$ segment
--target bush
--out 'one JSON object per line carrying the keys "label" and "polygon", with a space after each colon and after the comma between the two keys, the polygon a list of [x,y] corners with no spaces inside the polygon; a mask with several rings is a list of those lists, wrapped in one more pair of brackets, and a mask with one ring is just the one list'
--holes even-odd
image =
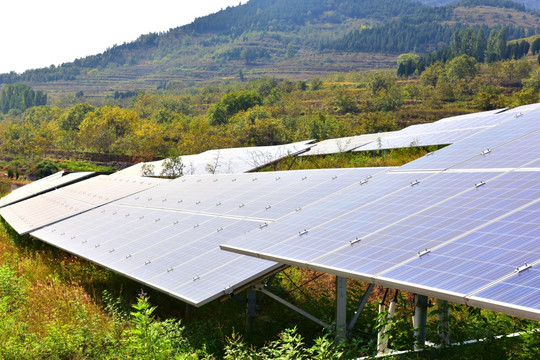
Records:
{"label": "bush", "polygon": [[59,170],[55,163],[54,163],[50,161],[42,161],[38,163],[34,166],[34,167],[30,169],[27,175],[39,178],[40,179],[53,174],[59,171]]}

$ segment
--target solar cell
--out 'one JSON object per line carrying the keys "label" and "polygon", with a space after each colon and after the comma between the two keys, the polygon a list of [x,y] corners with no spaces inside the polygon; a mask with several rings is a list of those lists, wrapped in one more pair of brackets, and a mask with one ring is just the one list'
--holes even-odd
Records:
{"label": "solar cell", "polygon": [[388,133],[364,134],[355,136],[324,140],[314,144],[314,146],[304,153],[299,154],[299,156],[321,155],[348,152],[359,147],[375,141],[382,136],[386,136],[396,132],[386,132]]}
{"label": "solar cell", "polygon": [[461,129],[432,132],[423,132],[419,129],[417,133],[408,134],[404,134],[400,136],[384,137],[379,141],[375,141],[357,148],[353,151],[366,151],[392,149],[422,146],[430,146],[451,144],[471,136],[486,128],[474,128],[472,129]]}
{"label": "solar cell", "polygon": [[[388,247],[392,244],[406,243],[411,240],[421,240],[430,253],[422,257],[411,256],[412,261],[383,273],[385,278],[427,286],[465,295],[494,281],[523,262],[530,262],[540,259],[540,251],[531,247],[535,241],[534,237],[527,236],[526,232],[539,227],[532,218],[528,223],[517,222],[516,218],[524,215],[521,210],[511,216],[507,214],[540,197],[540,172],[513,172],[495,179],[478,189],[449,200],[440,206],[430,210],[429,214],[414,216],[414,222],[405,222],[390,228],[396,235],[391,238]],[[415,227],[421,226],[426,230],[422,235],[416,234],[409,236],[403,226]],[[492,220],[505,216],[496,222]],[[524,212],[530,214],[531,208]],[[379,244],[384,247],[384,241]]]}

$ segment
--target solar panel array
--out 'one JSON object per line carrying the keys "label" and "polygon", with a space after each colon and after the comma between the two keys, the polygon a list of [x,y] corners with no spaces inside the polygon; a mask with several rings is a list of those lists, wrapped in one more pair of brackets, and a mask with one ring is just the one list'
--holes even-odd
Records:
{"label": "solar panel array", "polygon": [[20,234],[26,234],[42,227],[89,210],[96,207],[158,185],[168,181],[160,179],[145,179],[129,177],[121,178],[101,175],[54,190],[13,204],[0,209],[0,215]]}
{"label": "solar panel array", "polygon": [[520,116],[528,112],[536,110],[540,107],[538,103],[511,109],[501,109],[477,113],[468,114],[445,118],[431,123],[413,125],[398,131],[359,135],[355,136],[324,140],[315,144],[311,149],[298,156],[322,155],[353,151],[365,151],[382,150],[421,146],[431,146],[452,144],[468,138],[493,127],[513,116]]}
{"label": "solar panel array", "polygon": [[[530,148],[531,144],[525,140],[520,142],[520,137],[531,136],[538,128],[538,117],[540,114],[540,109],[536,109],[518,117],[510,113],[498,115],[503,116],[505,121],[499,125],[482,132],[473,137],[464,140],[407,164],[403,165],[400,169],[405,171],[416,170],[443,170],[458,166],[463,163],[473,158],[483,154],[485,155],[499,147],[514,142]],[[523,156],[535,156],[536,152],[534,152],[528,154],[524,153],[513,159],[514,162],[520,163]],[[511,166],[506,161],[504,167],[516,167],[521,165]]]}
{"label": "solar panel array", "polygon": [[[538,245],[540,234],[540,171],[535,167],[540,159],[538,110],[533,109],[517,117],[510,113],[502,124],[465,141],[455,144],[419,160],[423,166],[415,166],[414,162],[365,182],[361,187],[338,194],[294,217],[270,225],[255,235],[250,233],[222,244],[222,249],[260,258],[304,267],[381,285],[490,309],[540,321],[540,272],[535,266],[540,265]],[[480,149],[495,149],[480,156]]]}
{"label": "solar panel array", "polygon": [[538,108],[538,106],[534,107],[528,106],[519,110],[513,109],[508,111],[498,110],[457,116],[443,119],[435,122],[410,126],[392,134],[384,135],[378,140],[355,149],[355,151],[366,151],[392,149],[419,146],[427,146],[453,144],[467,138],[498,125],[517,113],[524,113]]}
{"label": "solar panel array", "polygon": [[[218,174],[239,173],[253,171],[273,163],[287,157],[296,155],[308,150],[312,146],[311,141],[304,141],[289,144],[270,146],[248,147],[221,149],[211,150],[195,155],[184,155],[180,157],[183,165],[183,175],[212,174]],[[127,175],[134,176],[154,176],[167,175],[167,171],[164,167],[165,160],[141,163],[115,173],[119,176],[123,176]]]}
{"label": "solar panel array", "polygon": [[345,137],[325,140],[316,143],[307,151],[299,154],[299,156],[322,155],[338,153],[348,152],[359,147],[376,141],[383,136],[391,136],[394,132],[385,132],[387,133],[366,134],[349,137]]}
{"label": "solar panel array", "polygon": [[[540,230],[540,148],[536,146],[540,135],[540,107],[533,105],[500,113],[461,116],[457,119],[443,119],[438,126],[449,132],[461,130],[457,122],[472,121],[482,129],[477,134],[400,168],[367,168],[184,176],[173,181],[137,177],[99,176],[5,206],[0,213],[19,233],[29,233],[46,242],[106,267],[197,306],[235,291],[279,269],[282,264],[297,265],[351,278],[534,319],[540,321],[540,251],[537,247]],[[233,149],[209,155],[232,159],[239,154]],[[421,126],[406,130],[414,134]]]}
{"label": "solar panel array", "polygon": [[118,272],[198,307],[235,290],[254,280],[267,275],[281,266],[274,262],[247,257],[220,250],[218,244],[251,231],[256,233],[273,222],[291,217],[334,194],[350,187],[357,187],[366,178],[388,170],[384,168],[361,168],[357,169],[314,170],[287,172],[270,172],[250,174],[234,174],[186,176],[94,209],[39,230],[32,232],[32,236]]}
{"label": "solar panel array", "polygon": [[18,188],[0,199],[0,208],[17,202],[54,189],[60,187],[76,182],[91,176],[95,173],[91,172],[78,172],[65,174],[64,170],[56,173]]}

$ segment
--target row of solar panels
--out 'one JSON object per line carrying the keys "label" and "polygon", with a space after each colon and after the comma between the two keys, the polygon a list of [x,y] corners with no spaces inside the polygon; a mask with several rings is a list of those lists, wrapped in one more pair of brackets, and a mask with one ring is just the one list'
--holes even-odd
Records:
{"label": "row of solar panels", "polygon": [[[211,150],[195,155],[181,155],[182,175],[212,174],[239,173],[253,171],[276,162],[287,157],[294,156],[306,151],[313,145],[311,141],[304,141],[282,145],[252,147],[232,148]],[[168,160],[159,160],[159,161],[140,163],[115,173],[119,176],[168,176],[170,171],[166,165]]]}
{"label": "row of solar panels", "polygon": [[0,214],[19,234],[28,233],[46,242],[111,269],[197,306],[230,293],[276,270],[283,264],[304,266],[339,275],[540,320],[540,281],[538,240],[540,229],[538,217],[540,151],[538,147],[540,110],[531,110],[518,117],[510,113],[500,124],[400,168],[367,168],[188,176],[170,180],[122,176],[96,176],[59,188],[60,176],[41,181],[41,192],[48,181],[57,189],[32,197],[5,203]]}
{"label": "row of solar panels", "polygon": [[[239,173],[253,171],[290,156],[299,156],[320,155],[352,151],[382,150],[418,146],[445,145],[455,143],[505,122],[510,118],[537,109],[540,105],[534,104],[509,110],[503,109],[447,118],[431,123],[410,126],[399,131],[373,134],[369,134],[326,140],[316,143],[312,141],[305,141],[283,145],[221,149],[211,150],[195,155],[181,155],[182,169],[182,175]],[[166,167],[167,160],[160,160],[151,162],[140,163],[118,172],[118,176],[166,176],[171,175],[171,170]]]}
{"label": "row of solar panels", "polygon": [[258,234],[250,233],[221,245],[223,249],[260,258],[317,270],[359,280],[495,310],[528,318],[540,320],[540,214],[540,110],[535,110],[455,144],[374,178],[352,191],[347,191],[316,207],[303,211],[301,215],[271,224]]}
{"label": "row of solar panels", "polygon": [[325,140],[317,143],[309,150],[298,155],[300,156],[321,155],[353,151],[367,151],[403,148],[415,146],[431,146],[452,144],[482,132],[500,124],[515,116],[519,116],[539,108],[540,104],[533,104],[511,109],[501,109],[497,110],[445,118],[435,122],[410,126],[399,131],[388,132],[375,134],[367,134],[341,138]]}

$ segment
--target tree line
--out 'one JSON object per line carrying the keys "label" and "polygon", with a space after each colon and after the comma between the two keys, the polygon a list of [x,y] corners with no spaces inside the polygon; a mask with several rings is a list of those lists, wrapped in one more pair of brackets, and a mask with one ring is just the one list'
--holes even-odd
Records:
{"label": "tree line", "polygon": [[12,110],[17,110],[21,112],[29,108],[36,106],[46,105],[47,101],[47,95],[41,91],[36,91],[24,84],[16,84],[14,85],[8,85],[2,88],[0,95],[0,110],[5,114]]}
{"label": "tree line", "polygon": [[[330,75],[326,78],[315,78],[297,81],[261,78],[247,82],[229,82],[220,86],[206,86],[192,89],[131,93],[128,99],[118,95],[115,101],[112,97],[104,104],[89,104],[84,94],[74,98],[78,104],[62,108],[53,104],[44,106],[46,95],[21,84],[5,86],[1,92],[2,103],[12,107],[0,114],[0,153],[38,155],[56,151],[80,153],[86,152],[123,155],[148,159],[167,156],[172,151],[177,154],[191,154],[213,149],[255,145],[259,146],[283,144],[310,139],[320,140],[359,134],[394,130],[427,119],[431,121],[465,112],[478,111],[539,102],[540,78],[540,66],[526,59],[480,63],[472,56],[462,54],[445,63],[439,61],[425,67],[420,76],[405,82],[392,71],[362,72]],[[410,64],[418,63],[419,55],[405,54],[400,57],[400,66],[410,70]]]}
{"label": "tree line", "polygon": [[537,54],[540,50],[540,37],[530,42],[526,40],[519,40],[511,42],[507,42],[508,34],[508,27],[502,27],[495,29],[491,29],[487,38],[484,28],[464,27],[453,31],[449,46],[423,56],[400,55],[397,72],[399,76],[409,76],[415,74],[421,74],[425,68],[439,61],[447,62],[457,57],[464,55],[474,58],[478,62],[482,62],[493,63],[499,61],[512,59],[517,60],[523,58],[531,51],[533,55]]}

